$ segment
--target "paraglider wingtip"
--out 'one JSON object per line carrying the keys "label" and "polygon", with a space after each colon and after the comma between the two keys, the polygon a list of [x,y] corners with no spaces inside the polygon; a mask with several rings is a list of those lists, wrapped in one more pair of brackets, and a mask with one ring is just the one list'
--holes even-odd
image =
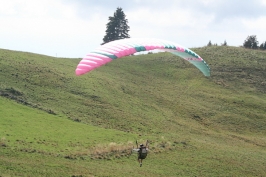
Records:
{"label": "paraglider wingtip", "polygon": [[76,69],[75,72],[76,76],[79,76],[85,74],[83,70],[79,69]]}
{"label": "paraglider wingtip", "polygon": [[75,75],[78,76],[82,75],[82,73],[80,73],[76,72]]}

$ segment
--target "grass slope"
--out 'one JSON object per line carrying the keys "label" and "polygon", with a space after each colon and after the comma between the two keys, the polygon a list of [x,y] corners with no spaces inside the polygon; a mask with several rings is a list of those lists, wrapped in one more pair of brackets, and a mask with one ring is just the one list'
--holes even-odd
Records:
{"label": "grass slope", "polygon": [[[183,60],[168,53],[153,54],[127,57],[123,59],[114,61],[103,67],[99,68],[88,74],[78,77],[74,76],[74,70],[79,60],[72,59],[56,58],[35,54],[5,50],[0,50],[0,95],[6,98],[0,98],[1,105],[0,134],[1,141],[0,152],[0,175],[5,176],[94,176],[162,176],[265,176],[266,150],[266,101],[265,90],[266,52],[233,47],[214,47],[192,49],[205,59],[212,69],[212,76],[208,78],[204,77],[196,68]],[[140,171],[134,156],[128,154],[136,138],[142,142],[147,139],[151,140],[151,152],[143,167]],[[13,103],[10,99],[22,104]]]}

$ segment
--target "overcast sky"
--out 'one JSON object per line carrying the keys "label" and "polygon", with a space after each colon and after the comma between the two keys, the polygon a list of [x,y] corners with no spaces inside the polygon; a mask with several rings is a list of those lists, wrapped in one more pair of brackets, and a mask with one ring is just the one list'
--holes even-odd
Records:
{"label": "overcast sky", "polygon": [[102,43],[108,21],[108,17],[113,15],[118,6],[122,8],[127,18],[130,29],[129,33],[130,37],[146,37],[162,39],[174,42],[189,48],[205,46],[210,41],[219,45],[225,41],[231,46],[241,46],[248,35],[256,35],[260,44],[266,40],[266,0],[0,0],[0,48],[37,53],[52,56],[72,58],[81,58],[97,47]]}

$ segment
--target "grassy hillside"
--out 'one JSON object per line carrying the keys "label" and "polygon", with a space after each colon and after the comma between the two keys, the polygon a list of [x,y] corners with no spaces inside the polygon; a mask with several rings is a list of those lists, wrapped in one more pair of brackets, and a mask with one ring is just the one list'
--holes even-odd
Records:
{"label": "grassy hillside", "polygon": [[[163,53],[132,56],[116,60],[83,76],[74,76],[74,69],[80,60],[76,59],[57,58],[29,53],[4,50],[0,50],[0,117],[0,176],[107,176],[257,176],[266,176],[266,154],[266,80],[266,52],[233,47],[214,47],[192,49],[205,59],[212,69],[212,76],[208,78],[203,76],[196,68],[187,62],[168,53]],[[136,139],[142,142],[150,140],[151,152],[141,171],[136,161],[136,154],[130,156],[130,151]]]}

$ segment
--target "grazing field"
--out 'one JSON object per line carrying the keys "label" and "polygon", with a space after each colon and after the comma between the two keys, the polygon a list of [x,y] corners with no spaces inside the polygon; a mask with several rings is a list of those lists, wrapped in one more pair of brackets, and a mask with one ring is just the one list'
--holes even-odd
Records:
{"label": "grazing field", "polygon": [[[250,50],[238,47],[214,46],[191,49],[202,57],[209,65],[211,69],[211,77],[204,77],[200,71],[189,63],[169,53],[161,53],[131,56],[116,60],[87,74],[80,76],[75,76],[74,71],[80,59],[57,58],[24,52],[13,51],[0,49],[0,176],[119,176],[266,176],[266,52],[255,50]],[[142,167],[139,167],[136,154],[130,154],[136,140],[145,143],[148,138],[150,142],[150,152]]]}

